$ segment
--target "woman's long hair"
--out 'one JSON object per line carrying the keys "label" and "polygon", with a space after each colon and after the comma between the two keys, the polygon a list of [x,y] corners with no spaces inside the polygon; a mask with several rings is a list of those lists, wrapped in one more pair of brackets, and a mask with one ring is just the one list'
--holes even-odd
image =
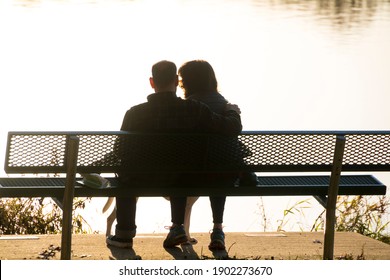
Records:
{"label": "woman's long hair", "polygon": [[185,99],[194,94],[201,94],[218,92],[218,85],[216,77],[213,69],[211,65],[207,61],[201,60],[195,60],[184,63],[179,69],[178,73],[181,78],[180,82],[180,86],[183,90]]}

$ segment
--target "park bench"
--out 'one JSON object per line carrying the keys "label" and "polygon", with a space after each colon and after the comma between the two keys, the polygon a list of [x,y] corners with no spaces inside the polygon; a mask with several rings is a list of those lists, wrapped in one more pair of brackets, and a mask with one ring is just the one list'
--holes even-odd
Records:
{"label": "park bench", "polygon": [[[5,171],[9,176],[0,179],[0,197],[54,197],[63,207],[63,222],[61,248],[61,259],[71,259],[72,213],[73,197],[158,196],[183,195],[188,196],[206,196],[215,195],[238,196],[314,196],[326,209],[326,226],[324,232],[324,259],[333,259],[336,201],[338,195],[386,195],[386,186],[371,174],[380,171],[390,171],[390,131],[251,131],[243,132],[237,137],[232,137],[202,134],[164,134],[130,133],[118,131],[110,132],[9,132],[5,160]],[[120,187],[116,176],[126,157],[126,169],[137,176],[150,173],[176,175],[186,173],[198,174],[203,172],[226,173],[249,171],[258,174],[258,182],[256,186],[242,186],[239,181],[233,184],[191,184],[181,185],[169,184],[162,187],[154,183],[135,183],[129,187]],[[87,187],[81,183],[80,174],[99,173],[110,181],[110,187],[101,189]],[[47,174],[57,174],[57,176],[47,176]]]}

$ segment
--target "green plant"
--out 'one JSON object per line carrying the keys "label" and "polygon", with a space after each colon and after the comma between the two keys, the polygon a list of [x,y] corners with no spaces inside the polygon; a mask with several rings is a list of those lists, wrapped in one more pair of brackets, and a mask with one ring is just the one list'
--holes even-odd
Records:
{"label": "green plant", "polygon": [[[390,244],[390,236],[387,231],[390,221],[385,221],[390,205],[390,199],[384,196],[377,197],[369,196],[363,196],[339,196],[337,200],[336,209],[336,223],[335,230],[339,231],[356,232],[361,234],[381,241]],[[322,217],[325,211],[325,209],[318,217],[313,224],[312,231],[316,231],[320,227],[324,227],[324,221]]]}
{"label": "green plant", "polygon": [[[62,226],[62,211],[58,205],[51,199],[47,198],[4,198],[0,200],[0,232],[3,234],[37,234],[60,233]],[[88,232],[84,228],[87,224],[77,210],[84,209],[86,203],[90,198],[84,199],[75,199],[73,206],[73,233],[84,233]]]}
{"label": "green plant", "polygon": [[283,211],[283,215],[282,219],[278,220],[277,232],[281,232],[285,230],[283,229],[288,222],[289,222],[290,218],[291,215],[300,214],[298,215],[304,216],[304,209],[310,208],[310,204],[309,199],[304,199],[306,200],[302,200],[295,203],[291,206]]}

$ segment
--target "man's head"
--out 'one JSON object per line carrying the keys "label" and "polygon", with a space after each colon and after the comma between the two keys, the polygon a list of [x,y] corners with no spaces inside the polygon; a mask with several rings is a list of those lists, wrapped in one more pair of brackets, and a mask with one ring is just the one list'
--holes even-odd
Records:
{"label": "man's head", "polygon": [[164,60],[158,62],[152,66],[152,76],[150,79],[150,83],[155,92],[171,91],[175,91],[178,84],[178,80],[177,71],[176,65],[172,62]]}

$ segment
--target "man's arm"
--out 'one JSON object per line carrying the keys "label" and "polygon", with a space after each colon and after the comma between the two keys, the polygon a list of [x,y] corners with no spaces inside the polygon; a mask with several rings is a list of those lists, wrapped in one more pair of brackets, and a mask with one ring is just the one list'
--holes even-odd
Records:
{"label": "man's arm", "polygon": [[128,110],[125,114],[125,115],[122,122],[121,129],[119,130],[124,131],[130,131],[130,110]]}

